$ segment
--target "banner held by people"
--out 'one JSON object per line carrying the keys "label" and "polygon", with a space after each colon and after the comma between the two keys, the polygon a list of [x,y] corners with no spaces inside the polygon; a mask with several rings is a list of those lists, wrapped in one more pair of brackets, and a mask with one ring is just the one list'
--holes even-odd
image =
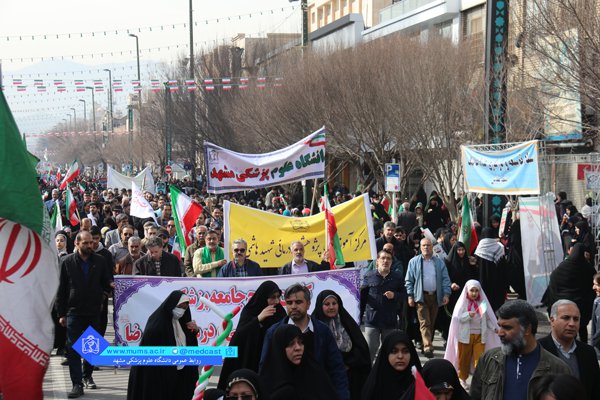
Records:
{"label": "banner held by people", "polygon": [[0,390],[4,400],[43,399],[42,389],[44,374],[48,365],[54,337],[54,325],[51,318],[51,307],[58,288],[59,274],[57,257],[48,213],[40,197],[36,173],[3,93],[0,90],[0,165],[4,171],[18,171],[18,174],[5,172],[0,179],[0,190],[4,198],[0,205],[0,253],[2,257],[0,268]]}
{"label": "banner held by people", "polygon": [[326,131],[323,127],[296,143],[283,149],[263,154],[247,154],[235,152],[208,142],[204,143],[205,158],[207,175],[207,190],[211,193],[226,193],[260,188],[302,181],[308,179],[324,178],[325,160]]}
{"label": "banner held by people", "polygon": [[[326,249],[325,234],[325,213],[301,218],[287,217],[224,201],[224,220],[225,256],[228,260],[232,259],[230,244],[232,240],[243,238],[248,244],[248,257],[257,262],[263,267],[280,267],[292,259],[290,248],[292,241],[301,240],[305,246],[305,258],[320,261],[323,253]],[[343,255],[345,262],[354,261],[370,260],[376,258],[376,248],[369,199],[366,194],[331,208],[335,217]]]}
{"label": "banner held by people", "polygon": [[147,167],[134,177],[129,177],[118,172],[109,166],[107,166],[107,187],[115,189],[130,188],[133,181],[144,191],[148,191],[152,193],[156,193],[155,183],[151,171],[150,167]]}
{"label": "banner held by people", "polygon": [[477,146],[461,146],[465,191],[469,192],[510,195],[527,195],[540,193],[540,188],[538,166],[538,153],[539,141],[528,141],[502,150],[494,151],[487,151],[479,150]]}
{"label": "banner held by people", "polygon": [[[151,276],[132,276],[116,275],[115,280],[115,301],[114,316],[116,345],[138,346],[149,316],[173,290],[182,290],[191,298],[189,303],[193,318],[197,323],[200,330],[198,337],[198,345],[210,344],[222,331],[222,318],[198,299],[203,296],[219,307],[224,315],[237,307],[247,304],[255,291],[265,279],[265,277],[232,278],[210,278],[209,280],[192,278],[171,278]],[[330,289],[340,294],[345,308],[357,322],[359,315],[359,269],[343,269],[339,270],[314,273],[267,277],[276,283],[282,291],[294,284],[300,282],[308,287],[314,297],[323,290]],[[235,328],[240,317],[236,316],[233,321]],[[311,310],[316,306],[312,303]]]}

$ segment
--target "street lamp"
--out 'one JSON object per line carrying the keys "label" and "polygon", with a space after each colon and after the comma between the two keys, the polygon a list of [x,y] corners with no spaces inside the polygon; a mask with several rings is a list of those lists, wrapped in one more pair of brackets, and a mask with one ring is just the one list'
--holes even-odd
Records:
{"label": "street lamp", "polygon": [[[137,79],[139,84],[141,85],[140,64],[139,39],[137,35],[129,33],[129,36],[135,38],[136,42],[136,48],[137,70]],[[138,121],[139,137],[141,140],[142,132],[142,106],[141,91],[138,91]],[[142,168],[144,163],[143,160],[143,144],[141,147],[141,154]],[[130,134],[129,141],[130,139],[130,146],[132,146],[133,138]],[[131,164],[133,171],[133,160]]]}
{"label": "street lamp", "polygon": [[91,109],[93,120],[93,124],[94,140],[94,144],[96,141],[96,124],[95,107],[95,103],[94,94],[95,88],[93,87],[87,87],[85,88],[91,90],[92,96],[92,111]]}
{"label": "street lamp", "polygon": [[88,127],[87,126],[87,122],[86,105],[86,101],[83,99],[79,99],[80,102],[84,102],[83,103],[84,112],[83,110],[84,117],[84,123],[86,131],[87,131]]}
{"label": "street lamp", "polygon": [[113,92],[111,70],[109,69],[104,69],[104,71],[108,72],[109,76],[109,92],[108,96],[109,108],[109,127],[108,131],[112,133],[113,127],[113,97],[112,90]]}
{"label": "street lamp", "polygon": [[66,132],[68,128],[67,123],[67,119],[64,119],[63,117],[62,121],[64,122],[63,128],[63,132]]}
{"label": "street lamp", "polygon": [[73,131],[75,131],[77,122],[76,117],[76,109],[72,107],[73,108],[69,108],[73,111]]}
{"label": "street lamp", "polygon": [[68,128],[72,130],[73,124],[72,117],[74,117],[69,113],[65,114],[69,116],[69,122],[70,128]]}

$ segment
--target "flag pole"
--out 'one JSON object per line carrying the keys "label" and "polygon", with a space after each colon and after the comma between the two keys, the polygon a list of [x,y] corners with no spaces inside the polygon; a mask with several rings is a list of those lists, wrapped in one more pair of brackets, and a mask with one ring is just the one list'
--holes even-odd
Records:
{"label": "flag pole", "polygon": [[317,193],[318,178],[314,180],[313,191],[313,195],[312,197],[310,211],[311,209],[311,215],[313,214],[313,210],[312,212],[314,206]]}

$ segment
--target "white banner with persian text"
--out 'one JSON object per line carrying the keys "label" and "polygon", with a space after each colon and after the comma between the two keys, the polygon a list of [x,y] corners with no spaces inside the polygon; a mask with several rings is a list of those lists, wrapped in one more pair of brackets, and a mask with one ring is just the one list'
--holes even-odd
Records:
{"label": "white banner with persian text", "polygon": [[204,143],[205,158],[207,175],[207,188],[210,193],[226,193],[279,185],[310,179],[324,178],[326,135],[325,128],[323,127],[305,138],[290,146],[273,152],[260,154],[245,154],[232,151],[208,142]]}
{"label": "white banner with persian text", "polygon": [[[283,290],[296,283],[302,283],[311,290],[313,300],[323,290],[330,289],[339,294],[347,310],[357,322],[359,315],[359,270],[354,268],[305,274],[240,278],[171,278],[151,276],[115,276],[115,292],[114,323],[116,344],[126,346],[138,346],[148,318],[173,290],[181,290],[190,296],[190,306],[192,317],[200,329],[198,339],[199,345],[210,345],[222,333],[222,319],[214,312],[209,310],[202,302],[198,301],[198,296],[206,298],[222,309],[223,313],[231,312],[235,307],[246,304],[260,284],[266,280],[272,280]],[[239,319],[239,312],[233,320],[235,328]],[[310,312],[315,308],[312,302]]]}

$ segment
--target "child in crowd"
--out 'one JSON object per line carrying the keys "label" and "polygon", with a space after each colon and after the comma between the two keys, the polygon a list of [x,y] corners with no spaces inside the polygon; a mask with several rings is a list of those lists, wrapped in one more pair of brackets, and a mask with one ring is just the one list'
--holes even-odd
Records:
{"label": "child in crowd", "polygon": [[486,351],[501,345],[500,341],[496,333],[498,327],[497,320],[479,281],[475,280],[468,280],[465,285],[453,311],[445,355],[445,359],[449,360],[457,369],[461,385],[467,390],[467,379],[476,366],[481,355]]}
{"label": "child in crowd", "polygon": [[595,274],[593,278],[593,288],[596,294],[593,306],[592,319],[592,331],[591,344],[594,348],[596,350],[597,358],[600,359],[600,274]]}

